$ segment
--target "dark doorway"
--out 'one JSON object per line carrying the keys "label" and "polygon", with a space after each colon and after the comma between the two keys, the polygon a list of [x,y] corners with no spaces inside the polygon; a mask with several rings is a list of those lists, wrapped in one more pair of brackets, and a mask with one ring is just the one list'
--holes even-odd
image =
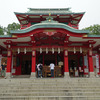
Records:
{"label": "dark doorway", "polygon": [[71,77],[78,77],[83,76],[83,57],[79,52],[78,54],[74,55],[76,54],[70,55],[68,56],[69,64],[69,73]]}
{"label": "dark doorway", "polygon": [[44,61],[45,65],[50,65],[50,63],[54,63],[55,65],[55,55],[48,55],[50,54],[44,56]]}
{"label": "dark doorway", "polygon": [[30,75],[31,73],[31,55],[23,55],[22,58],[22,64],[21,71],[22,75]]}

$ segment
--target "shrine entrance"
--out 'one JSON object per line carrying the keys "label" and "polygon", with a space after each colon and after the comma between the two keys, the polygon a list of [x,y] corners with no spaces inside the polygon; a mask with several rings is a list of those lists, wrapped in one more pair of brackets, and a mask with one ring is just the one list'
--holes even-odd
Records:
{"label": "shrine entrance", "polygon": [[[56,52],[52,54],[52,52],[49,52],[47,55],[44,51],[41,55],[38,51],[37,54],[37,59],[36,57],[37,61],[36,59],[37,64],[41,62],[43,65],[43,70],[42,71],[43,77],[51,77],[51,73],[50,66],[49,67],[50,63],[54,63],[55,64],[54,73],[54,77],[63,77],[64,73],[64,67],[63,63],[64,61],[63,56],[63,52],[62,52],[59,54]],[[37,73],[38,75],[38,70]]]}
{"label": "shrine entrance", "polygon": [[[13,74],[12,72],[12,75],[31,75],[31,68],[32,58],[31,54],[26,53],[28,54],[24,54],[21,52],[22,53],[18,54],[14,57],[13,58],[13,63],[14,65],[13,70],[15,70]],[[15,65],[16,65],[16,66],[15,67]]]}
{"label": "shrine entrance", "polygon": [[76,54],[71,55],[73,54],[69,54],[68,58],[69,64],[69,73],[70,77],[83,77],[84,72],[83,71],[83,58],[82,54],[78,53]]}

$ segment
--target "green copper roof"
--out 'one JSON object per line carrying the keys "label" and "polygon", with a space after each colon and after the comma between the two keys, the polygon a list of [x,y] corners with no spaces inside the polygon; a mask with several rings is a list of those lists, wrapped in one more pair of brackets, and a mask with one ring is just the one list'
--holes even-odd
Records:
{"label": "green copper roof", "polygon": [[85,12],[76,13],[72,12],[70,13],[58,12],[53,13],[55,12],[47,12],[43,13],[45,12],[41,12],[29,13],[24,13],[14,12],[15,14],[28,15],[48,15],[50,13],[53,15],[64,15],[77,14],[84,14]]}
{"label": "green copper roof", "polygon": [[2,37],[8,38],[12,36],[10,35],[0,35],[0,38],[4,38]]}
{"label": "green copper roof", "polygon": [[26,33],[39,28],[61,28],[75,33],[89,33],[89,31],[87,30],[79,30],[71,27],[67,25],[62,23],[58,23],[58,22],[51,19],[50,20],[49,22],[49,18],[48,20],[44,21],[41,23],[35,24],[25,29],[15,31],[11,31],[11,33]]}
{"label": "green copper roof", "polygon": [[100,37],[100,35],[88,35],[88,37]]}
{"label": "green copper roof", "polygon": [[43,13],[53,13],[51,14],[58,13],[71,13],[71,12],[70,8],[65,8],[53,9],[41,9],[29,8],[29,11],[26,13],[40,13],[38,14]]}
{"label": "green copper roof", "polygon": [[51,9],[41,9],[29,8],[29,11],[25,13],[13,12],[16,14],[29,15],[42,15],[40,14],[44,15],[47,14],[48,15],[50,13],[53,15],[59,14],[57,15],[63,14],[61,15],[68,14],[84,14],[86,12],[75,13],[70,10],[70,8],[65,8]]}

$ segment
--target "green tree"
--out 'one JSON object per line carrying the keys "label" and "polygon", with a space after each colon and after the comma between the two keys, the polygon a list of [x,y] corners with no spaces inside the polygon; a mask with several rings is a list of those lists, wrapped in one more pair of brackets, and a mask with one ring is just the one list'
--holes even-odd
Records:
{"label": "green tree", "polygon": [[12,30],[16,30],[20,29],[20,24],[13,22],[12,24],[8,24],[7,28],[5,28],[5,32],[7,32],[7,35],[10,35],[10,31]]}
{"label": "green tree", "polygon": [[89,30],[90,32],[91,33],[89,34],[100,35],[100,25],[96,24],[95,25],[82,29],[85,30]]}
{"label": "green tree", "polygon": [[4,35],[3,27],[1,25],[0,28],[0,35]]}

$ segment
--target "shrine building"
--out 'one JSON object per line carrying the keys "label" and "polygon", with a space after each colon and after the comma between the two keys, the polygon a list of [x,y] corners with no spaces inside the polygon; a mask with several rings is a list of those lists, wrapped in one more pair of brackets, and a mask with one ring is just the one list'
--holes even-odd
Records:
{"label": "shrine building", "polygon": [[79,23],[83,16],[85,12],[80,12],[76,13],[71,11],[70,8],[48,9],[39,9],[29,8],[27,12],[23,13],[15,12],[15,14],[20,23],[21,28],[18,30],[14,30],[10,31],[11,35],[6,35],[0,36],[0,67],[3,62],[6,62],[7,65],[6,74],[8,77],[22,75],[28,75],[32,78],[37,77],[37,71],[36,66],[40,61],[43,65],[43,77],[50,77],[50,66],[49,68],[50,63],[54,63],[55,64],[54,75],[55,79],[57,77],[65,78],[72,77],[99,77],[100,71],[100,35],[90,35],[88,30],[79,30]]}

